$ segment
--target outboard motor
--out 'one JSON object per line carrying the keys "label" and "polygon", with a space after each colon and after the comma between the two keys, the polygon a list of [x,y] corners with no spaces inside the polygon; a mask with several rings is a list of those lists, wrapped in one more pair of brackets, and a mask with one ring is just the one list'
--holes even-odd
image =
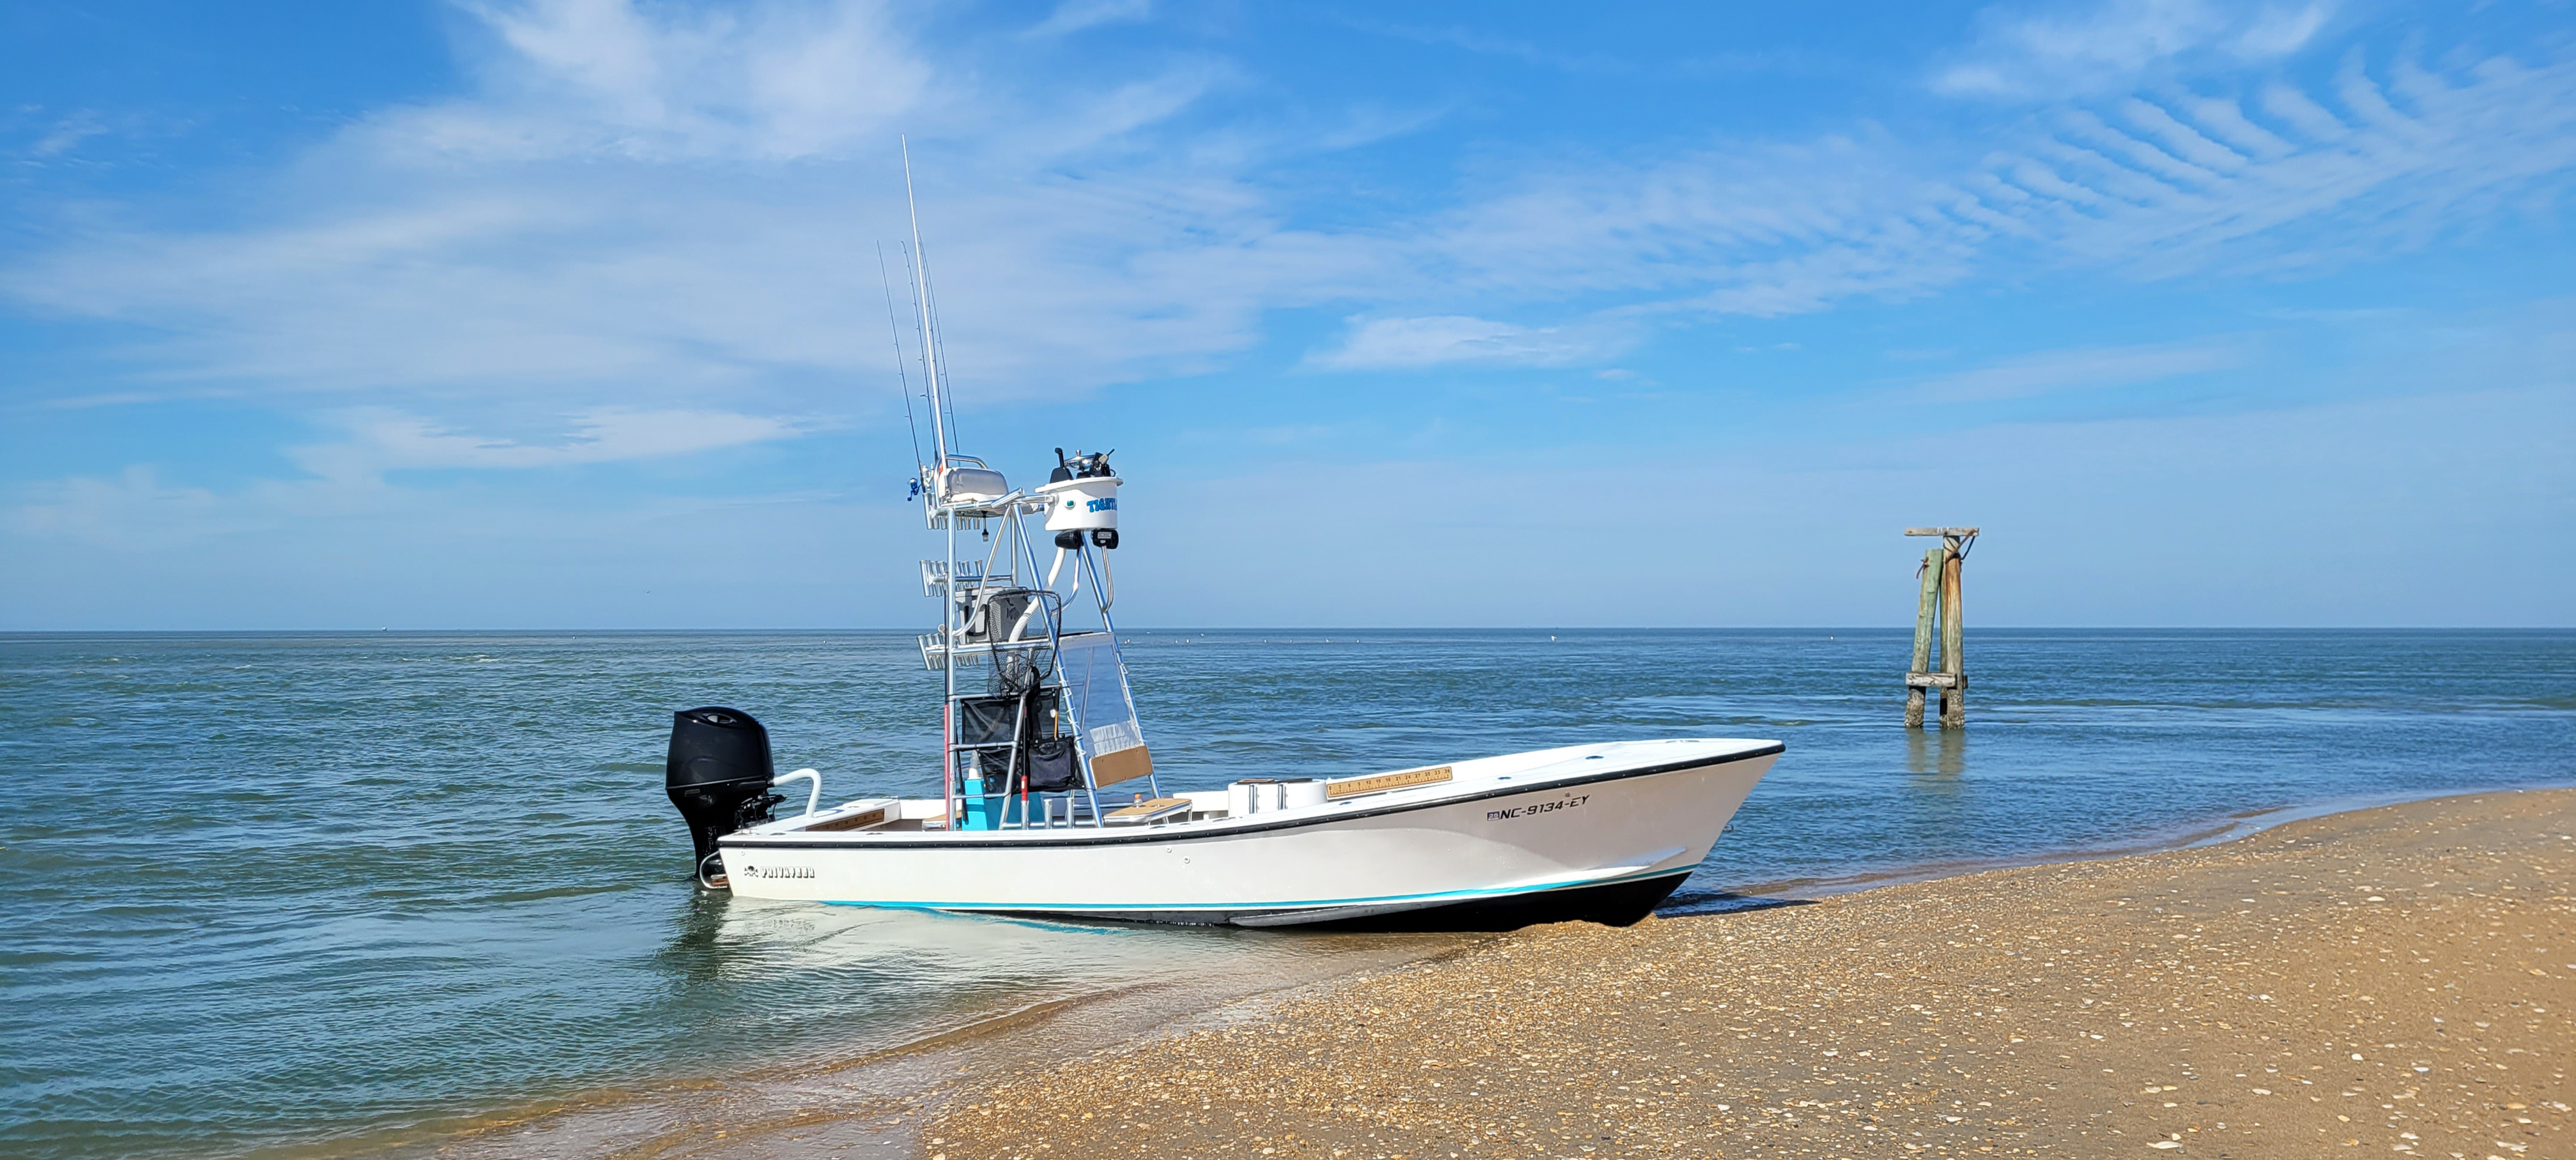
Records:
{"label": "outboard motor", "polygon": [[666,792],[690,828],[695,848],[694,868],[703,884],[718,884],[704,876],[708,861],[717,850],[718,837],[769,820],[771,808],[784,799],[770,791],[775,775],[770,743],[763,725],[746,713],[724,707],[704,707],[676,713],[669,744],[666,771]]}

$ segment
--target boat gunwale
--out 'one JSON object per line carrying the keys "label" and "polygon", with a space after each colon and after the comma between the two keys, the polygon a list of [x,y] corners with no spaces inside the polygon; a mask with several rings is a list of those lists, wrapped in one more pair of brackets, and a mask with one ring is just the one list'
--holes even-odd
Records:
{"label": "boat gunwale", "polygon": [[1397,803],[1348,812],[1323,811],[1273,822],[1205,829],[1192,824],[1138,827],[1124,832],[1090,827],[1011,831],[1012,837],[961,837],[967,831],[925,832],[849,831],[846,836],[830,840],[800,839],[797,830],[778,835],[727,834],[718,840],[719,848],[774,850],[867,850],[871,851],[1047,848],[1119,844],[1188,842],[1307,827],[1564,788],[1673,773],[1780,755],[1786,750],[1785,742],[1773,741],[1760,747],[1733,753],[1602,772]]}

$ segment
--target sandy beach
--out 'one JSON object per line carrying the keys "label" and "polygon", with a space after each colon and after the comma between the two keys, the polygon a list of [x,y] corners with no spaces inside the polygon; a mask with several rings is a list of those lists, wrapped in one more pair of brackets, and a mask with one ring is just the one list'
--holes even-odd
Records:
{"label": "sandy beach", "polygon": [[2443,798],[2298,821],[2225,845],[2112,860],[2000,870],[1752,911],[1648,921],[1624,930],[1572,923],[1504,935],[1432,960],[1313,988],[1174,1035],[990,1078],[921,1132],[922,1155],[958,1160],[1011,1157],[1248,1155],[1289,1157],[2210,1155],[2243,1157],[2373,1153],[2515,1160],[2574,1155],[2567,1072],[2576,1050],[2576,789]]}

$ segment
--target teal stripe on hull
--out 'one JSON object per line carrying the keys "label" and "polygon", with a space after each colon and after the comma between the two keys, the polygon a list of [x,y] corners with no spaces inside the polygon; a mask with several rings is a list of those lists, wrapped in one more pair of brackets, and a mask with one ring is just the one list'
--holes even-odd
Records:
{"label": "teal stripe on hull", "polygon": [[1542,894],[1558,890],[1589,888],[1666,876],[1676,872],[1673,867],[1610,878],[1572,882],[1541,887],[1469,890],[1331,900],[1303,900],[1246,905],[1174,904],[1022,904],[824,900],[825,904],[905,910],[946,911],[998,910],[1014,913],[1060,913],[1087,914],[1121,911],[1180,913],[1250,913],[1305,909],[1326,909]]}

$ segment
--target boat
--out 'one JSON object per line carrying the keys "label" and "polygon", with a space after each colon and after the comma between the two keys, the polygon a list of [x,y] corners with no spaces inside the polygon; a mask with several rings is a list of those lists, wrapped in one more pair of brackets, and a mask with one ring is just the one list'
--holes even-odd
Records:
{"label": "boat", "polygon": [[[1494,929],[1573,918],[1623,925],[1644,917],[1691,874],[1784,747],[1776,740],[1677,738],[1591,743],[1330,776],[1233,778],[1219,788],[1165,790],[1140,720],[1115,621],[1112,558],[1120,547],[1119,477],[1107,452],[1057,450],[1047,483],[1016,490],[991,463],[958,450],[916,208],[907,268],[932,446],[916,456],[913,494],[944,551],[919,566],[923,592],[940,606],[940,626],[917,639],[924,668],[944,683],[937,797],[858,799],[823,809],[821,773],[808,768],[777,776],[766,728],[748,712],[715,705],[675,713],[665,790],[691,827],[699,884],[743,897],[1061,919],[1245,926]],[[807,796],[802,813],[777,815],[798,782]]]}

